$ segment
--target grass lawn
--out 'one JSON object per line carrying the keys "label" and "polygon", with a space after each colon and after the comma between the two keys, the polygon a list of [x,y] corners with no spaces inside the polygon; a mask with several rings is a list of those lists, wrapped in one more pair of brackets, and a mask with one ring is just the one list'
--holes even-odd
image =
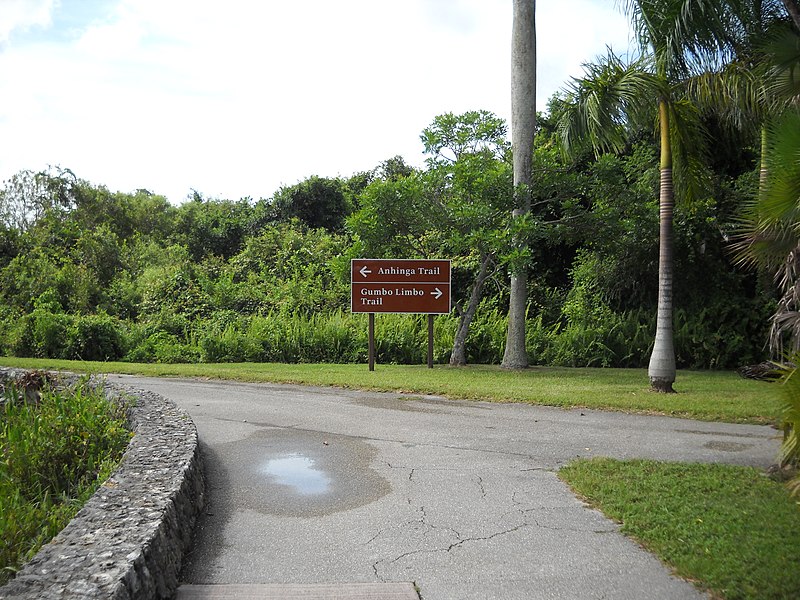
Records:
{"label": "grass lawn", "polygon": [[678,575],[694,581],[714,596],[729,599],[787,599],[800,597],[800,510],[783,485],[772,481],[756,469],[718,465],[703,465],[646,461],[622,461],[600,458],[576,460],[558,473],[576,492],[611,518],[621,523],[623,533],[631,536],[673,568]]}
{"label": "grass lawn", "polygon": [[675,387],[678,393],[666,395],[650,392],[647,374],[644,369],[609,369],[534,367],[520,372],[503,370],[496,366],[473,366],[457,369],[438,364],[433,370],[422,366],[378,365],[373,373],[365,365],[242,363],[204,364],[147,364],[86,362],[49,359],[25,359],[0,357],[0,365],[30,368],[68,370],[80,372],[133,374],[151,376],[203,377],[255,382],[289,383],[432,394],[456,398],[525,403],[567,407],[578,407],[669,415],[706,420],[748,423],[777,423],[779,416],[779,404],[775,397],[775,384],[746,380],[731,372],[706,372],[679,371]]}

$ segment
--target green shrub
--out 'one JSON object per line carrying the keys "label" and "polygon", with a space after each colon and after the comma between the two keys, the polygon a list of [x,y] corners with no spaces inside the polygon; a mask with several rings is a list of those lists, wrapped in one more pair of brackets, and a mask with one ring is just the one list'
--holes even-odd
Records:
{"label": "green shrub", "polygon": [[13,354],[13,350],[16,343],[16,338],[22,316],[15,311],[7,307],[0,306],[0,356],[4,356]]}
{"label": "green shrub", "polygon": [[121,359],[124,355],[126,346],[125,335],[122,325],[118,320],[107,315],[100,314],[76,317],[73,322],[69,332],[69,357],[91,361],[112,361]]}
{"label": "green shrub", "polygon": [[448,363],[451,355],[457,323],[457,319],[453,317],[438,315],[434,318],[434,362],[439,363]]}
{"label": "green shrub", "polygon": [[75,319],[72,315],[53,313],[46,309],[37,308],[21,318],[12,337],[11,347],[13,354],[17,356],[43,358],[56,358],[65,359],[70,358],[69,345],[69,331]]}
{"label": "green shrub", "polygon": [[259,342],[242,331],[239,324],[234,322],[225,326],[222,330],[212,327],[205,331],[200,338],[201,357],[203,362],[258,362],[262,356],[262,348]]}
{"label": "green shrub", "polygon": [[303,362],[359,362],[366,360],[368,339],[367,325],[364,319],[340,311],[336,311],[326,316],[314,315],[309,325],[311,329],[307,338],[308,350],[304,352]]}
{"label": "green shrub", "polygon": [[87,315],[83,316],[58,313],[42,308],[38,308],[20,318],[16,326],[8,328],[5,334],[0,336],[6,338],[9,350],[16,356],[28,357],[107,361],[120,359],[124,356],[126,344],[124,327],[120,321],[107,315]]}
{"label": "green shrub", "polygon": [[385,364],[419,364],[427,362],[427,320],[422,316],[387,314],[376,316],[375,335],[376,361]]}
{"label": "green shrub", "polygon": [[43,389],[37,402],[32,401],[12,389],[5,392],[0,428],[0,583],[65,525],[113,468],[121,456],[131,436],[125,427],[124,408],[108,403],[101,391],[89,388],[85,381],[65,391]]}
{"label": "green shrub", "polygon": [[192,363],[201,361],[200,350],[195,344],[183,342],[176,336],[163,331],[159,331],[143,338],[139,332],[125,357],[126,361],[147,363],[151,362],[171,364],[178,363]]}
{"label": "green shrub", "polygon": [[675,311],[675,337],[676,361],[679,367],[694,369],[729,369],[760,362],[766,358],[765,345],[767,335],[769,314],[768,307],[753,303],[738,305],[727,303],[718,303],[693,313],[680,309]]}
{"label": "green shrub", "polygon": [[57,503],[48,493],[34,503],[23,496],[18,488],[10,482],[0,481],[0,585],[6,582],[24,562],[33,557],[40,547],[49,541],[68,523],[78,510],[76,502]]}
{"label": "green shrub", "polygon": [[[59,315],[37,309],[14,324],[0,325],[0,349],[4,343],[18,356],[104,360],[119,358],[135,362],[317,362],[340,363],[365,362],[367,353],[367,317],[339,310],[325,313],[285,312],[278,311],[255,315],[242,315],[231,310],[218,310],[207,318],[194,320],[164,311],[129,329],[113,317]],[[531,363],[557,366],[646,368],[654,340],[655,310],[643,308],[618,313],[599,303],[585,310],[590,298],[572,299],[559,321],[546,323],[543,313],[531,315],[527,322],[526,340]],[[767,316],[759,317],[752,306],[716,306],[693,312],[683,309],[675,310],[675,342],[677,366],[682,369],[728,369],[762,361]],[[423,364],[427,358],[427,320],[426,315],[376,314],[376,359],[383,364]],[[485,305],[476,313],[466,345],[467,361],[472,364],[498,364],[502,360],[508,319],[502,310]],[[434,361],[448,362],[459,318],[452,314],[435,316]]]}
{"label": "green shrub", "polygon": [[22,494],[30,499],[49,493],[54,496],[74,496],[79,488],[95,478],[103,461],[108,457],[118,455],[130,439],[130,433],[125,429],[123,410],[108,403],[101,391],[92,390],[84,383],[65,391],[44,389],[38,402],[30,402],[22,395],[9,394],[3,408],[3,421],[0,425],[0,442],[3,460],[0,464],[4,478],[16,482]]}
{"label": "green shrub", "polygon": [[268,361],[289,362],[355,362],[366,356],[367,346],[367,326],[366,319],[338,311],[334,313],[305,315],[301,314],[273,313],[263,316],[254,317],[250,324],[249,333],[261,343],[264,355]]}
{"label": "green shrub", "polygon": [[506,341],[507,317],[495,308],[490,310],[479,310],[470,328],[466,343],[467,362],[475,364],[497,364],[501,362]]}

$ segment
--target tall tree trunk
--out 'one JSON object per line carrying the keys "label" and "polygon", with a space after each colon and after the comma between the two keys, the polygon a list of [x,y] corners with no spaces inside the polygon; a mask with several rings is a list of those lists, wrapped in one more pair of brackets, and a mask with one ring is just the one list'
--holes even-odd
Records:
{"label": "tall tree trunk", "polygon": [[785,7],[791,18],[798,30],[800,30],[800,6],[796,0],[782,0]]}
{"label": "tall tree trunk", "polygon": [[670,127],[667,100],[661,99],[659,103],[659,119],[661,139],[661,163],[659,207],[660,211],[659,258],[659,279],[656,333],[653,351],[649,363],[648,373],[652,389],[661,392],[672,392],[676,374],[672,319],[673,307],[673,219],[674,201],[671,146],[669,136]]}
{"label": "tall tree trunk", "polygon": [[452,366],[463,366],[467,364],[466,357],[466,340],[468,336],[471,324],[476,313],[482,294],[483,287],[489,273],[489,267],[492,261],[493,257],[491,253],[487,253],[481,257],[481,262],[478,274],[473,284],[468,305],[465,311],[461,313],[458,328],[455,337],[452,351],[449,363]]}
{"label": "tall tree trunk", "polygon": [[[516,206],[512,214],[514,220],[529,213],[531,204],[530,191],[533,146],[536,123],[536,57],[535,0],[513,0],[512,54],[511,77],[511,118],[514,182]],[[511,276],[510,301],[506,344],[502,364],[503,368],[522,369],[528,366],[525,326],[527,299],[527,265],[513,265]],[[519,245],[523,244],[523,240],[515,240]]]}

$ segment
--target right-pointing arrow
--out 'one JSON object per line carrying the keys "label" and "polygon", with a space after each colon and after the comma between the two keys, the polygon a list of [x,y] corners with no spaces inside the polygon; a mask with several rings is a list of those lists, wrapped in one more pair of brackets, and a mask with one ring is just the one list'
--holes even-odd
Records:
{"label": "right-pointing arrow", "polygon": [[438,288],[434,288],[434,290],[430,293],[438,300],[443,294],[443,292],[437,287]]}

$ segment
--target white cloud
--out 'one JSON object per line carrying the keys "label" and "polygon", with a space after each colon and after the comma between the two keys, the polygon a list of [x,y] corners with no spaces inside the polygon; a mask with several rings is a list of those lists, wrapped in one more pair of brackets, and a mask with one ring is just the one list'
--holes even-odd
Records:
{"label": "white cloud", "polygon": [[[122,191],[145,187],[180,202],[192,187],[212,197],[270,196],[281,184],[291,184],[313,174],[325,176],[347,175],[376,166],[381,161],[399,153],[414,165],[422,162],[419,134],[437,114],[486,108],[508,119],[511,0],[340,0],[298,0],[293,2],[120,0],[115,6],[106,1],[102,18],[86,18],[83,27],[68,38],[12,43],[0,55],[0,97],[9,100],[0,105],[0,138],[13,141],[0,145],[0,180],[21,169],[57,164],[71,168],[80,176]],[[541,0],[538,4],[539,106],[572,75],[580,74],[578,65],[603,51],[604,43],[618,43],[621,18],[601,0]]]}
{"label": "white cloud", "polygon": [[3,0],[0,4],[0,45],[8,41],[12,31],[26,31],[34,26],[45,27],[51,25],[51,14],[55,5],[55,0]]}
{"label": "white cloud", "polygon": [[588,62],[605,53],[606,46],[611,46],[616,53],[627,52],[629,40],[628,18],[610,5],[617,3],[593,0],[572,0],[560,2],[553,0],[549,2],[539,2],[537,6],[537,44],[540,54],[538,68],[539,90],[537,103],[541,110],[546,108],[546,102],[553,93],[566,85],[570,77],[582,76],[581,65]]}

